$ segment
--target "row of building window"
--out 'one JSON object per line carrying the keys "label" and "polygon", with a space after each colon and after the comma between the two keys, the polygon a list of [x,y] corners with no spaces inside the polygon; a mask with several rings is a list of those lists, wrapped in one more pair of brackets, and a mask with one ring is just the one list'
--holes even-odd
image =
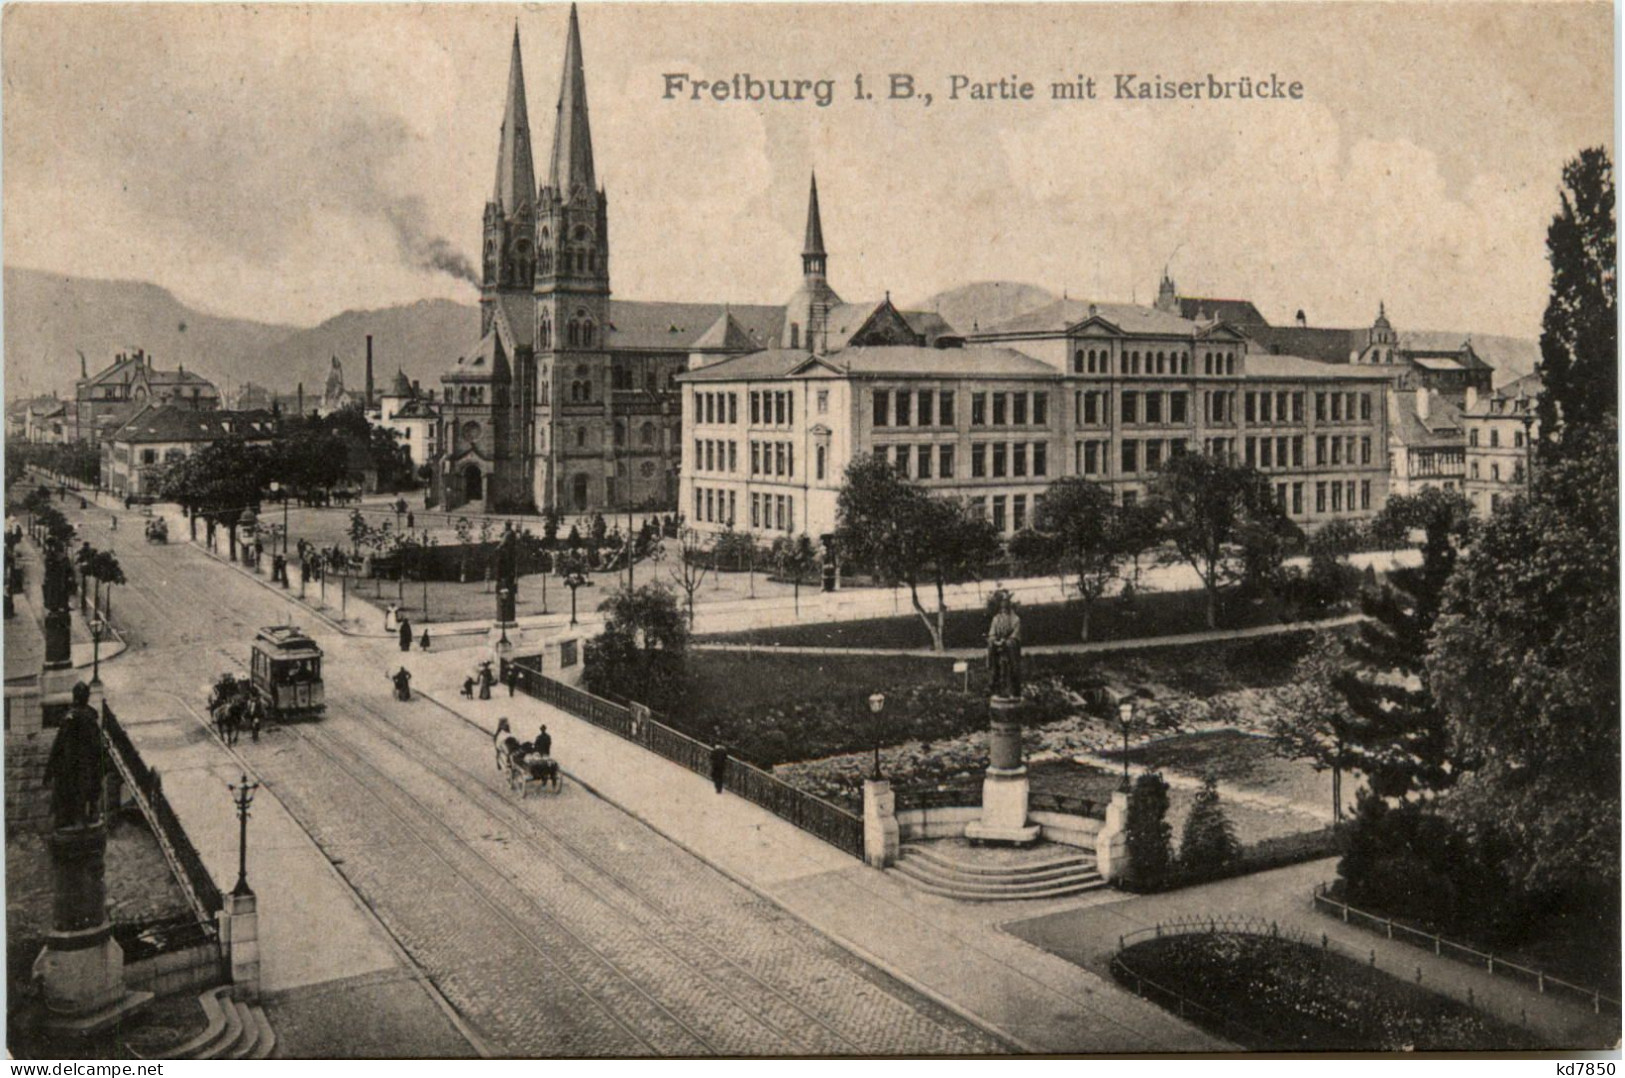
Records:
{"label": "row of building window", "polygon": [[[1500,448],[1500,431],[1494,427],[1490,427],[1488,448]],[[1513,430],[1513,448],[1525,448],[1525,436],[1522,430]],[[1469,445],[1473,447],[1480,447],[1480,431],[1476,427],[1469,430]]]}
{"label": "row of building window", "polygon": [[956,446],[949,444],[922,444],[917,446],[906,444],[875,446],[874,454],[881,459],[890,459],[894,467],[904,476],[919,479],[951,479],[955,477]]}
{"label": "row of building window", "polygon": [[738,424],[738,394],[731,392],[727,393],[713,392],[696,392],[693,397],[695,424]]}
{"label": "row of building window", "polygon": [[1255,437],[1245,439],[1244,458],[1247,464],[1262,469],[1282,469],[1291,467],[1304,468],[1304,436]]}
{"label": "row of building window", "polygon": [[751,493],[751,527],[759,529],[768,529],[793,532],[795,528],[795,500],[793,495]]}
{"label": "row of building window", "polygon": [[[1316,466],[1351,464],[1356,464],[1356,441],[1354,436],[1335,436],[1317,435],[1315,443],[1316,449],[1315,456]],[[1370,436],[1360,437],[1358,444],[1359,452],[1358,463],[1369,465],[1372,461],[1372,448]]]}
{"label": "row of building window", "polygon": [[735,473],[738,469],[738,443],[732,440],[704,439],[696,439],[694,443],[695,471]]}
{"label": "row of building window", "polygon": [[[1049,421],[1048,412],[1048,394],[1041,392],[1028,393],[1024,392],[979,392],[971,394],[971,426],[1003,426],[1007,425],[1026,426],[1047,426]],[[991,424],[989,420],[989,407],[991,403]]]}
{"label": "row of building window", "polygon": [[[1370,393],[1316,392],[1315,397],[1315,415],[1317,423],[1369,421],[1372,417],[1372,402]],[[1253,419],[1250,413],[1247,419]]]}
{"label": "row of building window", "polygon": [[[998,495],[972,498],[969,504],[974,515],[990,520],[996,531],[1002,534],[1008,532],[1019,532],[1028,526],[1028,515],[1029,496],[1022,494],[1012,496]],[[1045,498],[1042,494],[1031,495],[1032,514],[1036,518]],[[1009,509],[1008,519],[1006,513],[1007,505]]]}
{"label": "row of building window", "polygon": [[[1522,462],[1514,462],[1510,482],[1517,483],[1523,483],[1525,478],[1524,466]],[[1492,463],[1490,467],[1490,479],[1494,482],[1499,482],[1503,479],[1499,463]],[[1481,478],[1480,461],[1473,461],[1470,466],[1472,479],[1477,480]]]}
{"label": "row of building window", "polygon": [[750,475],[755,476],[768,476],[794,478],[795,473],[794,444],[789,442],[760,442],[752,441],[750,448]]}
{"label": "row of building window", "polygon": [[875,390],[873,396],[873,427],[939,426],[950,428],[956,426],[955,395],[952,391],[921,390],[916,392],[904,390],[893,391]]}
{"label": "row of building window", "polygon": [[[1189,375],[1193,372],[1190,352],[1148,351],[1142,356],[1141,352],[1124,350],[1119,353],[1118,370],[1121,375]],[[1111,370],[1111,350],[1106,348],[1093,349],[1076,349],[1073,358],[1073,374],[1108,374]],[[1221,353],[1205,352],[1203,358],[1203,373],[1207,375],[1234,375],[1236,371],[1236,354],[1232,352]]]}
{"label": "row of building window", "polygon": [[[1244,400],[1244,416],[1247,423],[1277,424],[1300,423],[1304,422],[1305,398],[1304,392],[1274,391],[1246,392]],[[1369,418],[1369,398],[1367,404],[1367,418]]]}
{"label": "row of building window", "polygon": [[736,504],[737,492],[733,490],[695,487],[693,492],[695,520],[732,526],[736,518]]}
{"label": "row of building window", "polygon": [[1007,476],[1021,478],[1029,476],[1029,461],[1031,476],[1039,478],[1048,476],[1047,443],[1036,442],[1032,443],[972,443],[971,448],[971,478],[1003,478]]}
{"label": "row of building window", "polygon": [[750,395],[750,421],[752,425],[769,425],[782,426],[794,424],[794,401],[793,394],[787,391],[753,391]]}

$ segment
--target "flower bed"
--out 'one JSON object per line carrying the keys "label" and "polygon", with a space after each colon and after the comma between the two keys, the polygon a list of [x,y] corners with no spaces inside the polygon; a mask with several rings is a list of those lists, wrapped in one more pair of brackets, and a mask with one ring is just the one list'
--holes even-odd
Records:
{"label": "flower bed", "polygon": [[1189,1003],[1186,1017],[1254,1051],[1445,1051],[1532,1050],[1542,1047],[1526,1032],[1483,1015],[1461,1004],[1331,951],[1287,938],[1221,932],[1166,936],[1130,945],[1112,963],[1118,980],[1177,1012],[1179,995]]}

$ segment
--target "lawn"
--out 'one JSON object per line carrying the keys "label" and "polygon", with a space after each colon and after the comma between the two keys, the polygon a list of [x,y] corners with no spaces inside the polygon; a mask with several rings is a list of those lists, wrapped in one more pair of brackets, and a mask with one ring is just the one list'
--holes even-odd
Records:
{"label": "lawn", "polygon": [[[702,636],[701,641],[787,646],[920,649],[930,647],[930,636],[917,614],[903,616],[832,623],[793,625]],[[1091,619],[1090,641],[1110,641],[1165,636],[1206,630],[1204,593],[1197,591],[1142,593],[1130,607],[1113,598],[1097,603]],[[1081,614],[1075,603],[1022,606],[1022,635],[1024,646],[1072,644],[1081,641]],[[989,617],[982,609],[949,610],[944,621],[944,644],[950,648],[984,647]],[[1235,601],[1227,604],[1220,625],[1226,629],[1283,624],[1285,607],[1271,598],[1260,602]]]}
{"label": "lawn", "polygon": [[[1222,932],[1168,936],[1131,945],[1119,957],[1132,973],[1115,968],[1118,979],[1168,1009],[1178,1010],[1177,993],[1209,1012],[1192,1010],[1188,1018],[1253,1051],[1357,1052],[1362,1051],[1530,1051],[1544,1047],[1524,1031],[1498,1021],[1457,1002],[1334,952],[1290,939]],[[1163,989],[1146,987],[1135,975]]]}
{"label": "lawn", "polygon": [[[1330,773],[1318,773],[1304,761],[1284,759],[1274,753],[1269,739],[1239,731],[1223,730],[1173,737],[1132,748],[1128,755],[1131,765],[1201,777],[1210,773],[1222,784],[1231,784],[1305,804],[1330,805]],[[1120,761],[1121,750],[1101,754]]]}

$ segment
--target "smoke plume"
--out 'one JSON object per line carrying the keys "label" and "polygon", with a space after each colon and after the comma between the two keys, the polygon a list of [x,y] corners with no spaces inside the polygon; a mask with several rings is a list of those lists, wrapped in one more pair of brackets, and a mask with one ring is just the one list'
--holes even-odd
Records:
{"label": "smoke plume", "polygon": [[384,215],[394,232],[397,244],[403,257],[416,267],[445,274],[479,287],[480,279],[475,267],[449,240],[432,232],[424,223],[427,217],[421,197],[398,198],[384,207]]}

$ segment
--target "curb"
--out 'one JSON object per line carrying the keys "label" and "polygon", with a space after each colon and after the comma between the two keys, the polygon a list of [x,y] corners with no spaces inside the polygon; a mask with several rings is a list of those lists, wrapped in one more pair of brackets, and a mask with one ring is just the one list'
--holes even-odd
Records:
{"label": "curb", "polygon": [[[753,881],[714,861],[642,814],[617,800],[561,765],[560,771],[593,796],[625,813],[696,859],[784,912],[819,935],[831,941],[861,961],[873,967],[997,1040],[1016,1049],[1016,1054],[1043,1056],[1049,1053],[996,1026],[842,935],[817,924],[808,916]],[[428,692],[419,689],[419,695],[490,739],[493,733]]]}

